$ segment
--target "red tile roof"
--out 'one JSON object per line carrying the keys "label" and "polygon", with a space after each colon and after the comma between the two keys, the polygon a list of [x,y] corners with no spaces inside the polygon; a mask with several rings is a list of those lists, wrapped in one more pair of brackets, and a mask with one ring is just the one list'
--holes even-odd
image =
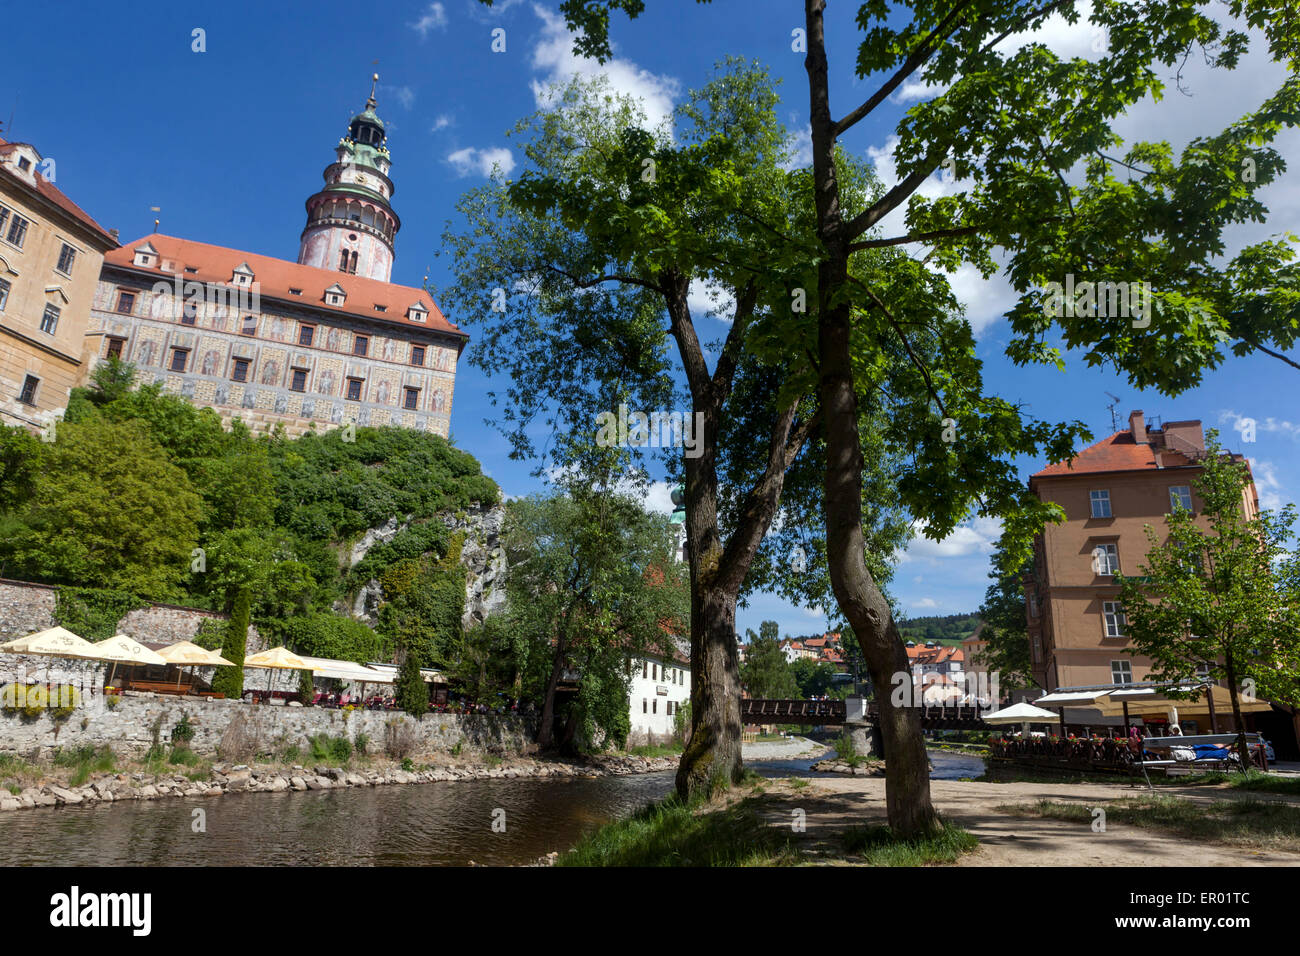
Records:
{"label": "red tile roof", "polygon": [[1152,447],[1146,443],[1138,444],[1130,431],[1121,431],[1077,453],[1072,460],[1049,465],[1031,476],[1031,480],[1037,478],[1064,476],[1075,474],[1156,469],[1156,463]]}
{"label": "red tile roof", "polygon": [[[37,171],[33,170],[38,194],[55,204],[96,233],[107,243],[114,247],[118,241],[75,203]],[[0,155],[7,155],[19,146],[31,144],[12,143],[0,138]],[[7,164],[3,164],[0,168],[4,168],[24,186],[31,188],[17,173],[10,171]]]}
{"label": "red tile roof", "polygon": [[[106,254],[105,263],[137,272],[170,278],[177,273],[162,271],[162,260],[174,260],[178,269],[195,268],[195,272],[179,272],[182,280],[229,283],[235,270],[245,262],[253,272],[261,296],[308,305],[316,309],[414,328],[432,330],[465,338],[469,337],[447,320],[425,290],[300,264],[257,254],[155,233],[126,244]],[[133,262],[135,249],[150,242],[159,255],[155,267],[135,266]],[[325,291],[336,284],[347,294],[343,305],[330,305],[325,302]],[[407,310],[418,301],[429,313],[426,322],[417,322],[407,318]],[[290,289],[301,289],[301,295],[291,294]],[[374,305],[385,306],[383,313],[374,309]]]}

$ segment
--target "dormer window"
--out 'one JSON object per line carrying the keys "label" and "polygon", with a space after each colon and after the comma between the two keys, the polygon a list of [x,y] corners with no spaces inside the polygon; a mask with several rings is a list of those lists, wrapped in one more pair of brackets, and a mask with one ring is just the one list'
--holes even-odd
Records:
{"label": "dormer window", "polygon": [[346,294],[340,285],[336,283],[325,290],[324,300],[326,304],[337,306],[343,305],[346,299]]}
{"label": "dormer window", "polygon": [[408,308],[407,318],[411,321],[424,323],[427,318],[427,311],[421,304],[417,303]]}
{"label": "dormer window", "polygon": [[255,275],[246,262],[235,269],[232,273],[231,283],[236,287],[245,288],[249,287],[254,279]]}
{"label": "dormer window", "polygon": [[197,271],[197,267],[189,266],[184,266],[184,272],[188,274],[196,274],[198,270]]}
{"label": "dormer window", "polygon": [[296,288],[290,287],[288,291],[293,295],[297,296],[301,296],[304,291],[300,288]]}
{"label": "dormer window", "polygon": [[18,160],[18,166],[20,170],[25,171],[30,170],[31,162],[26,156],[20,156]]}
{"label": "dormer window", "polygon": [[150,242],[134,250],[133,265],[140,267],[152,268],[157,260],[158,255],[157,251]]}

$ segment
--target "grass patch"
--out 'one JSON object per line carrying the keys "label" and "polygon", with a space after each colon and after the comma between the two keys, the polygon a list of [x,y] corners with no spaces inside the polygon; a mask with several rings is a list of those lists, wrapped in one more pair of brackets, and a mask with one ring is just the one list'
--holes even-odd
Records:
{"label": "grass patch", "polygon": [[673,756],[680,756],[684,747],[679,743],[668,744],[643,745],[630,748],[626,751],[629,755],[650,759]]}
{"label": "grass patch", "polygon": [[865,865],[911,867],[953,863],[964,854],[973,851],[978,845],[978,840],[966,830],[951,824],[943,825],[932,834],[908,839],[899,838],[890,827],[882,825],[856,827],[844,833],[841,839],[846,853],[861,857]]}
{"label": "grass patch", "polygon": [[351,759],[353,748],[352,742],[345,736],[332,736],[322,733],[309,737],[310,755],[313,760],[330,762],[340,765],[346,765]]}
{"label": "grass patch", "polygon": [[116,770],[116,756],[110,746],[96,747],[92,745],[84,745],[73,748],[58,748],[52,756],[52,763],[57,767],[70,769],[67,785],[75,787],[83,785],[94,772],[112,772]]}
{"label": "grass patch", "polygon": [[810,785],[810,781],[806,778],[793,777],[791,778],[787,778],[787,783],[792,789],[801,790],[808,788]]}
{"label": "grass patch", "polygon": [[559,858],[556,865],[569,866],[760,866],[791,865],[800,861],[800,855],[791,836],[765,824],[758,815],[752,798],[715,809],[706,804],[686,805],[675,794],[628,817],[603,827],[586,837],[573,849]]}
{"label": "grass patch", "polygon": [[[1119,799],[1100,804],[1105,810],[1107,824],[1122,823],[1149,829],[1156,829],[1201,842],[1243,847],[1275,849],[1300,852],[1300,808],[1285,804],[1248,800],[1228,800],[1205,804],[1169,796],[1157,795]],[[1035,803],[1001,806],[997,809],[1019,816],[1030,816],[1088,824],[1093,821],[1093,808],[1084,804],[1042,800]]]}

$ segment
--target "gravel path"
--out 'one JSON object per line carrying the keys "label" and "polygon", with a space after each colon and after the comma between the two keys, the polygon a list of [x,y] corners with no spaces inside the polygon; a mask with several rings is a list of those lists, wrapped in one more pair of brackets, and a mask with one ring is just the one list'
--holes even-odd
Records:
{"label": "gravel path", "polygon": [[828,750],[827,746],[801,737],[780,741],[748,742],[742,743],[742,757],[744,761],[762,761],[788,759],[803,756],[814,756]]}

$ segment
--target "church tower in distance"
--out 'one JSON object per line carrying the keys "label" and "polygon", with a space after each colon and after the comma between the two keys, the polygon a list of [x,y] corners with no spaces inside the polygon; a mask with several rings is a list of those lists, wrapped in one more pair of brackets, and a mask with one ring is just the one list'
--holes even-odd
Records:
{"label": "church tower in distance", "polygon": [[379,76],[372,76],[372,89],[364,110],[351,118],[347,135],[340,139],[336,150],[337,160],[324,170],[325,187],[306,201],[307,222],[301,236],[297,263],[389,282],[392,270],[395,238],[401,222],[390,205],[394,185],[388,175],[391,163],[383,121],[376,114],[375,86]]}

